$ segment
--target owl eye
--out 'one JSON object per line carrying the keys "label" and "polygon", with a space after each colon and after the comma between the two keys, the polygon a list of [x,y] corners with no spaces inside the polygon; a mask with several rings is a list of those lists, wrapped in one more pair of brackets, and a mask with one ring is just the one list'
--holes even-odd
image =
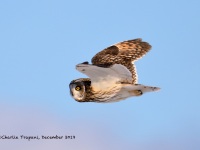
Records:
{"label": "owl eye", "polygon": [[80,86],[76,86],[75,89],[75,90],[80,91],[81,89],[81,87]]}

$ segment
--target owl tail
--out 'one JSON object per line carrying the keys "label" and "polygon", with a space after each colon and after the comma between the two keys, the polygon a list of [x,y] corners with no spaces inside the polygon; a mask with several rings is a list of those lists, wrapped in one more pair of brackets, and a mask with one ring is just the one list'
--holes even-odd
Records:
{"label": "owl tail", "polygon": [[135,84],[137,85],[134,85],[133,89],[134,87],[136,90],[140,90],[143,92],[141,93],[151,92],[155,92],[160,90],[162,88],[157,87],[149,86],[139,84]]}
{"label": "owl tail", "polygon": [[125,87],[124,87],[131,95],[132,96],[139,96],[143,94],[149,92],[153,92],[158,91],[161,89],[158,87],[149,86],[138,84],[134,84],[136,85],[128,85]]}

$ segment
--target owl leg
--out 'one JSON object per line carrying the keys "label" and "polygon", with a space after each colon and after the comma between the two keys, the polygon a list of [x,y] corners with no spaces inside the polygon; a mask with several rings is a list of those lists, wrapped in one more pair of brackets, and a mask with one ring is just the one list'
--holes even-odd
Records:
{"label": "owl leg", "polygon": [[133,91],[129,91],[129,93],[134,95],[135,96],[140,96],[144,93],[140,90],[131,90]]}

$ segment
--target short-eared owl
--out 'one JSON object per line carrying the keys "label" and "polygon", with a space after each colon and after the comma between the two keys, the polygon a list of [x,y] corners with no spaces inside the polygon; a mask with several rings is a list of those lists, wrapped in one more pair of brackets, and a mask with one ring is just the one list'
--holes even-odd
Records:
{"label": "short-eared owl", "polygon": [[82,78],[71,81],[69,85],[71,94],[76,101],[81,102],[98,102],[102,103],[119,101],[133,96],[139,96],[143,94],[143,93],[157,91],[161,88],[155,87],[142,85],[137,83],[137,75],[136,68],[134,62],[146,54],[152,47],[146,42],[144,42],[140,39],[133,39],[135,40],[130,40],[118,43],[107,48],[101,51],[95,55],[92,59],[92,65],[86,62],[76,65],[76,69],[81,72],[87,75],[90,78]]}

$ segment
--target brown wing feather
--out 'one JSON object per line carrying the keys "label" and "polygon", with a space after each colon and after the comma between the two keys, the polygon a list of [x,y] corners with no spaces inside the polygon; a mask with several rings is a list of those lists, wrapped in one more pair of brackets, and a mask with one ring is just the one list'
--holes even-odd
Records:
{"label": "brown wing feather", "polygon": [[101,51],[95,55],[92,59],[92,64],[96,65],[100,65],[111,64],[109,65],[116,64],[121,64],[125,66],[129,69],[132,74],[133,79],[133,83],[136,84],[137,82],[137,74],[135,65],[133,64],[134,62],[135,61],[142,57],[151,49],[151,44],[150,46],[147,42],[143,42],[142,39],[133,39],[135,40],[130,40],[118,43],[107,48]]}

